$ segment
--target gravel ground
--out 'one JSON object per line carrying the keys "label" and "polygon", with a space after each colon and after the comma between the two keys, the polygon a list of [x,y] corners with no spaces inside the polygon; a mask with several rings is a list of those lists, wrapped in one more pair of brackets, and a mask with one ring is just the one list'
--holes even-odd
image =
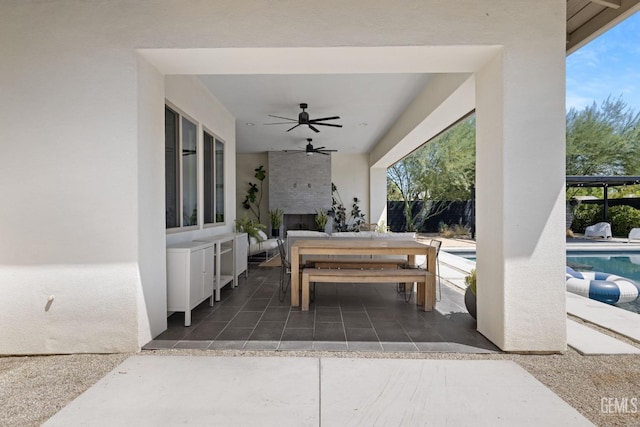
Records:
{"label": "gravel ground", "polygon": [[[389,358],[481,360],[513,360],[521,366],[598,426],[640,426],[640,356],[582,356],[573,350],[561,355],[475,354],[443,353],[307,352],[169,350],[137,352],[138,355],[223,356],[296,357]],[[39,426],[132,354],[76,354],[72,355],[17,357],[0,357],[0,426]],[[607,413],[609,407],[602,407],[603,398],[639,399],[637,410],[630,404],[627,413]]]}

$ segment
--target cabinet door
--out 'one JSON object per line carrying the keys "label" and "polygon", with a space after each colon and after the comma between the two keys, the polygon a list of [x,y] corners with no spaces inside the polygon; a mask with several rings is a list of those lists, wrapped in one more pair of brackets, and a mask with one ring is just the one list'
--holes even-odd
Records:
{"label": "cabinet door", "polygon": [[190,259],[190,292],[189,307],[193,308],[196,305],[206,297],[205,292],[204,278],[205,264],[205,250],[201,249],[191,252]]}
{"label": "cabinet door", "polygon": [[204,249],[204,270],[203,268],[204,292],[203,297],[208,297],[213,294],[215,279],[215,269],[214,265],[215,259],[215,254],[214,245]]}

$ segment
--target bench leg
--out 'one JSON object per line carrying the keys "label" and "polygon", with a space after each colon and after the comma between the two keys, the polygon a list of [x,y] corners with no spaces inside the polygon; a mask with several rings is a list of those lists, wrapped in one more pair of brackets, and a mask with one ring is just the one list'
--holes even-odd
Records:
{"label": "bench leg", "polygon": [[[424,283],[418,282],[417,284],[416,297],[417,305],[424,305]],[[413,283],[410,285],[413,286]]]}
{"label": "bench leg", "polygon": [[430,280],[427,277],[427,283],[423,284],[425,290],[424,295],[424,311],[432,311],[435,305],[436,297],[435,280]]}
{"label": "bench leg", "polygon": [[308,311],[309,309],[309,294],[310,284],[309,275],[303,273],[302,276],[302,280],[301,284],[302,290],[302,297],[301,310],[304,311]]}

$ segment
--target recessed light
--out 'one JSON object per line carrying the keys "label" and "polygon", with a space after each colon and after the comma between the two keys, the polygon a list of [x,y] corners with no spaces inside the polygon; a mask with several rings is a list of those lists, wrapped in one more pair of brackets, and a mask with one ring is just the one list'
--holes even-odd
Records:
{"label": "recessed light", "polygon": [[359,126],[364,127],[366,127],[368,124],[364,122],[360,123],[359,122]]}
{"label": "recessed light", "polygon": [[250,126],[255,126],[255,124],[250,122],[246,122],[245,125]]}

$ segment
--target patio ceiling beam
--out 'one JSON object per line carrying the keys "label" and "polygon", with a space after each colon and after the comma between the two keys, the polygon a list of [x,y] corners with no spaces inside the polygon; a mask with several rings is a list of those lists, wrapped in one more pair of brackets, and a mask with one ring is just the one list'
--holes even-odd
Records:
{"label": "patio ceiling beam", "polygon": [[621,7],[621,0],[591,0],[592,3],[594,3],[605,6],[610,8],[617,9]]}

